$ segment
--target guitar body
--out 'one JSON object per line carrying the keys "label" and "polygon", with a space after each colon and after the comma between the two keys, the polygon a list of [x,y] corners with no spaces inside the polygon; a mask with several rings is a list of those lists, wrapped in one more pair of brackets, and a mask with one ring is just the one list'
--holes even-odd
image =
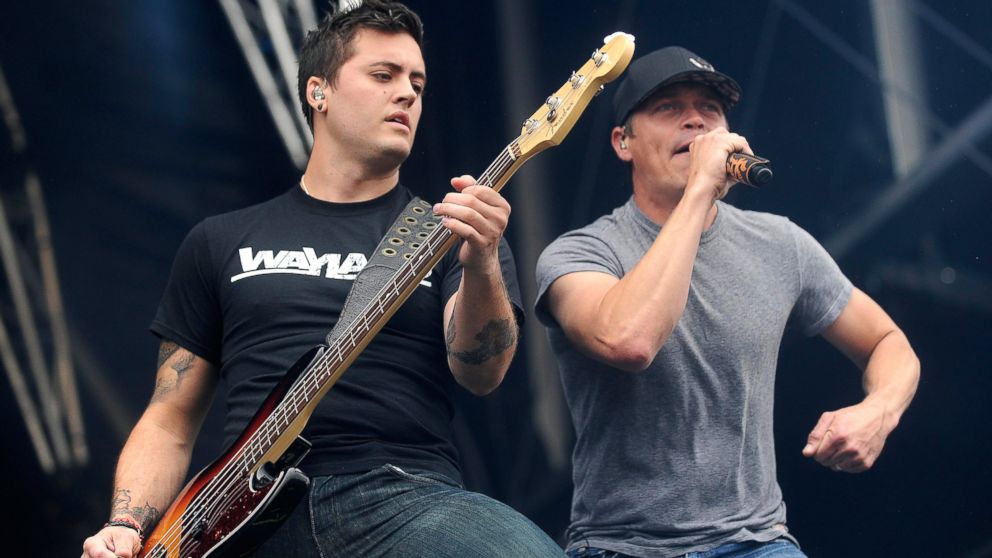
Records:
{"label": "guitar body", "polygon": [[219,458],[199,472],[186,486],[149,535],[138,558],[226,558],[247,556],[265,540],[292,512],[309,487],[309,479],[296,466],[309,451],[310,443],[297,436],[277,460],[264,464],[253,471],[237,465],[237,459],[253,434],[265,423],[301,374],[322,351],[319,346],[301,357],[272,391],[235,443]]}

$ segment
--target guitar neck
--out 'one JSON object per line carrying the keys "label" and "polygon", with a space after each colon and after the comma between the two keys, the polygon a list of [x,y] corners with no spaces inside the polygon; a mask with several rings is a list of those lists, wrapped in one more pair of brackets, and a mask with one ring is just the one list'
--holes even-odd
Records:
{"label": "guitar neck", "polygon": [[[457,239],[446,227],[438,227],[432,231],[412,257],[399,268],[375,297],[325,353],[325,358],[320,360],[306,371],[307,382],[302,382],[299,390],[294,389],[290,396],[298,397],[305,405],[318,400],[326,393],[358,355],[413,292],[418,284],[454,244]],[[514,141],[510,143],[479,177],[478,183],[498,191],[502,188],[522,162]]]}
{"label": "guitar neck", "polygon": [[[275,446],[299,433],[318,403],[413,292],[426,275],[458,240],[446,227],[437,227],[428,236],[410,259],[405,261],[375,296],[349,325],[303,373],[279,405],[267,418],[250,439],[248,451],[244,454],[246,469],[251,469]],[[478,183],[499,191],[524,161],[515,139],[501,151],[499,155],[479,177]]]}

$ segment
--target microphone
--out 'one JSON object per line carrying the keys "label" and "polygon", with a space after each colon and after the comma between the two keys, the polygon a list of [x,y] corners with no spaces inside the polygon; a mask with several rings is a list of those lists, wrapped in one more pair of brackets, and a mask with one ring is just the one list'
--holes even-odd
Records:
{"label": "microphone", "polygon": [[756,187],[765,185],[774,177],[771,169],[769,160],[759,157],[736,152],[730,154],[727,159],[726,166],[726,171],[729,177],[739,182]]}

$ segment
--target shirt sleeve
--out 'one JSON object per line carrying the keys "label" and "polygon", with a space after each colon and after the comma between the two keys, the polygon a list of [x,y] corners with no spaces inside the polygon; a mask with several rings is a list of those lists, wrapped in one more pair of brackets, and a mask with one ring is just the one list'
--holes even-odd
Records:
{"label": "shirt sleeve", "polygon": [[812,336],[819,334],[836,320],[849,301],[853,290],[853,285],[826,251],[812,236],[800,227],[793,225],[792,230],[797,252],[800,286],[798,299],[792,313],[805,335]]}
{"label": "shirt sleeve", "polygon": [[202,222],[191,230],[182,243],[176,255],[167,285],[154,319],[150,327],[151,331],[164,340],[172,341],[217,366],[221,363],[220,349],[222,332],[220,307],[217,299],[216,281],[204,224]]}
{"label": "shirt sleeve", "polygon": [[557,324],[548,307],[544,296],[552,283],[559,278],[570,273],[591,271],[608,274],[621,279],[624,274],[621,262],[609,245],[600,238],[582,230],[567,233],[553,242],[544,250],[539,258],[536,268],[537,296],[535,303],[535,314],[544,325],[553,326]]}

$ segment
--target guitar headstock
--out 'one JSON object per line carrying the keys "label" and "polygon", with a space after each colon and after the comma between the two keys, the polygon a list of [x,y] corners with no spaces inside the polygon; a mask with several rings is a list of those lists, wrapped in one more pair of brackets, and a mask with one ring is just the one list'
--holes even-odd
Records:
{"label": "guitar headstock", "polygon": [[613,81],[625,70],[632,58],[635,46],[633,36],[617,31],[604,39],[604,45],[593,53],[589,60],[570,77],[555,93],[548,97],[544,104],[523,124],[521,135],[516,141],[520,151],[519,158],[526,159],[545,149],[559,144],[569,132],[593,97],[599,93],[605,83]]}

